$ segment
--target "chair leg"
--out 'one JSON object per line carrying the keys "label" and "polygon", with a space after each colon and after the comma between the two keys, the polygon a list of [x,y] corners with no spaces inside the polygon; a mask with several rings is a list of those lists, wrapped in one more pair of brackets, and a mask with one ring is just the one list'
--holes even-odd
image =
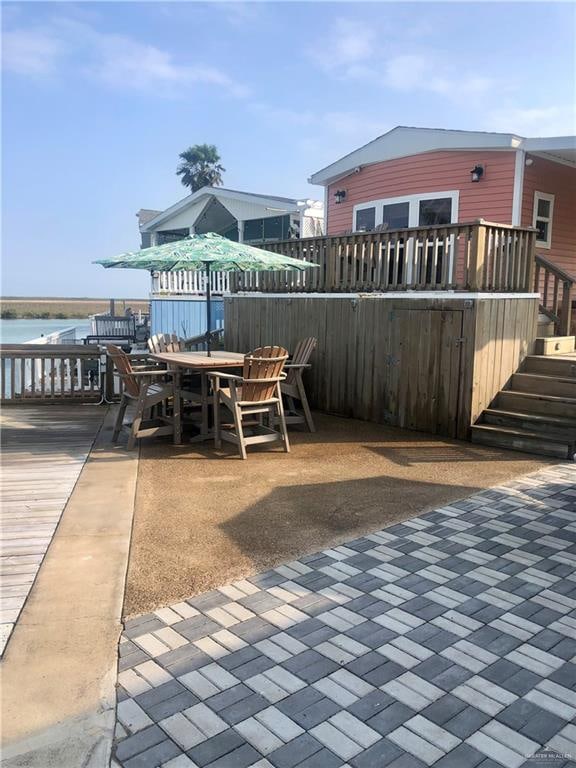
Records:
{"label": "chair leg", "polygon": [[242,422],[242,413],[240,408],[238,405],[234,405],[234,413],[233,411],[234,418],[235,428],[238,440],[238,444],[241,457],[244,461],[247,458],[246,448],[244,438]]}
{"label": "chair leg", "polygon": [[221,435],[221,423],[220,404],[219,391],[215,388],[213,395],[213,420],[214,444],[216,449],[220,449],[222,444]]}
{"label": "chair leg", "polygon": [[112,438],[112,442],[115,443],[117,442],[119,434],[122,428],[124,416],[127,408],[128,403],[128,399],[123,393],[121,399],[114,427]]}
{"label": "chair leg", "polygon": [[277,406],[278,416],[278,423],[281,436],[284,444],[284,448],[285,452],[290,452],[290,447],[283,405],[281,392],[279,386],[277,390],[278,402]]}
{"label": "chair leg", "polygon": [[297,387],[299,392],[303,410],[304,414],[305,421],[307,425],[310,432],[315,432],[316,430],[307,398],[304,386],[302,379],[298,376],[297,383]]}
{"label": "chair leg", "polygon": [[146,385],[143,385],[142,390],[137,405],[136,413],[131,428],[127,446],[129,451],[135,447],[136,440],[142,422],[143,416],[146,410]]}

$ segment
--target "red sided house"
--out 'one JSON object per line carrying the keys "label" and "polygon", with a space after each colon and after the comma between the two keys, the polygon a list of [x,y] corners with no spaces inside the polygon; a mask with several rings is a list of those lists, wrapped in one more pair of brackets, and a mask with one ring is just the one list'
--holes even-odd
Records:
{"label": "red sided house", "polygon": [[325,187],[325,235],[264,244],[267,249],[309,261],[317,267],[302,272],[237,274],[232,294],[224,300],[227,348],[240,350],[275,341],[291,349],[300,339],[312,336],[319,341],[307,382],[312,404],[328,412],[567,459],[576,455],[576,356],[574,335],[570,335],[571,303],[576,291],[576,137],[528,138],[504,134],[398,127],[313,174],[310,181]]}
{"label": "red sided house", "polygon": [[[538,231],[536,238],[536,252],[539,262],[549,263],[572,279],[576,279],[576,137],[525,138],[509,134],[403,127],[395,128],[310,176],[310,182],[325,187],[325,231],[330,237],[354,233],[452,224],[480,219],[520,227],[535,227]],[[458,252],[447,269],[459,272]],[[549,294],[555,289],[548,278]]]}
{"label": "red sided house", "polygon": [[326,235],[372,230],[386,224],[391,229],[473,221],[480,218],[490,221],[517,226],[535,226],[539,231],[536,249],[557,266],[576,276],[576,137],[526,138],[508,134],[402,127],[397,127],[312,175],[309,182],[325,186]]}

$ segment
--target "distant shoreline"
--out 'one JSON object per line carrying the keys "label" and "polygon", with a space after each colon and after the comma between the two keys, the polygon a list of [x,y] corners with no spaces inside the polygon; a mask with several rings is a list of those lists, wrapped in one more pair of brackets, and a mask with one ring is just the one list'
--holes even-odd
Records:
{"label": "distant shoreline", "polygon": [[[87,298],[20,297],[19,297],[1,297],[0,302],[0,319],[48,319],[87,318],[94,314],[109,312],[110,299]],[[125,298],[127,299],[114,299],[115,305],[115,312],[120,315],[124,313],[129,306],[133,312],[143,311],[148,312],[149,302],[145,299]]]}

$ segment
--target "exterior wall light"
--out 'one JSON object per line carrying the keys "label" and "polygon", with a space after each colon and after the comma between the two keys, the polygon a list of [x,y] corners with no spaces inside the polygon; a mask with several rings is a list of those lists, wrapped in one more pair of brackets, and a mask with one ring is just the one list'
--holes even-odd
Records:
{"label": "exterior wall light", "polygon": [[346,198],[346,191],[344,190],[337,190],[334,195],[335,199],[335,203],[338,204],[342,203],[345,198]]}
{"label": "exterior wall light", "polygon": [[484,167],[481,165],[477,165],[470,171],[471,177],[471,182],[479,182],[483,176],[484,172]]}

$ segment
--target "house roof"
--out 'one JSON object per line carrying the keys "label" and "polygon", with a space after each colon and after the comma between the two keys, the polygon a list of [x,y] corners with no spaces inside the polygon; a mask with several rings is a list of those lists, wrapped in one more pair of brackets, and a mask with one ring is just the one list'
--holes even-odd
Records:
{"label": "house roof", "polygon": [[310,183],[325,185],[363,166],[392,159],[441,150],[515,150],[519,149],[546,156],[553,160],[576,164],[576,136],[537,138],[527,138],[509,133],[498,133],[398,126],[315,173],[309,179]]}
{"label": "house roof", "polygon": [[140,228],[142,232],[152,231],[158,226],[175,215],[203,200],[207,200],[211,197],[220,200],[233,200],[256,204],[264,208],[277,206],[281,203],[283,209],[297,211],[303,206],[303,201],[298,199],[233,190],[221,187],[205,187],[189,195],[152,218],[147,220],[141,224]]}

